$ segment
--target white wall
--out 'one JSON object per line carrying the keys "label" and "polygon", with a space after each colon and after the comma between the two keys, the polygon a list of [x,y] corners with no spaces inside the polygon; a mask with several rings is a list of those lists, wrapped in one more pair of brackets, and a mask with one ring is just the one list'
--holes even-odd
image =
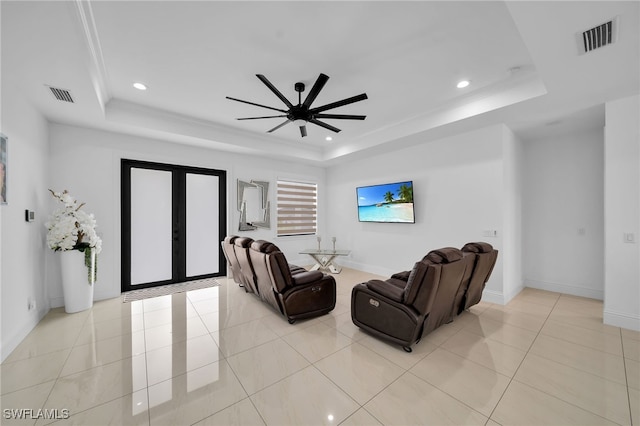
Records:
{"label": "white wall", "polygon": [[[275,186],[277,178],[301,179],[307,181],[316,181],[319,185],[319,228],[323,230],[326,201],[323,190],[325,169],[310,166],[187,146],[120,134],[63,125],[50,125],[51,163],[57,166],[51,170],[50,187],[56,190],[68,189],[78,200],[86,203],[85,211],[94,213],[98,224],[98,231],[103,236],[103,249],[99,261],[99,274],[94,296],[96,300],[120,296],[120,229],[120,162],[122,158],[227,170],[228,233],[269,240],[278,245],[287,256],[290,262],[310,262],[299,251],[315,244],[315,237],[276,237],[275,196]],[[272,228],[254,231],[238,232],[239,213],[236,209],[236,179],[249,180],[262,180],[271,182],[270,195],[272,210]],[[63,306],[63,300],[60,273],[55,253],[48,253],[49,260],[47,268],[48,284],[52,307]],[[50,210],[56,207],[51,201]]]}
{"label": "white wall", "polygon": [[604,295],[604,164],[603,129],[545,137],[544,139],[527,141],[524,145],[524,237],[524,276],[525,286],[602,300]]}
{"label": "white wall", "polygon": [[[21,67],[10,66],[17,59],[3,53],[1,88],[2,116],[0,131],[8,138],[8,160],[7,193],[8,205],[1,205],[1,260],[0,265],[1,303],[1,357],[3,361],[49,309],[45,281],[45,254],[48,250],[45,243],[45,223],[49,195],[47,191],[47,174],[49,169],[47,123],[22,94],[20,85],[16,83],[16,74]],[[25,209],[36,211],[35,221],[29,223],[25,221]],[[36,301],[36,309],[28,310],[28,299]]]}
{"label": "white wall", "polygon": [[[513,133],[507,126],[501,126],[502,136],[502,169],[503,173],[502,180],[503,187],[502,210],[503,214],[502,233],[502,244],[503,286],[498,301],[506,304],[523,289],[522,230],[523,169],[524,157],[523,143]],[[485,300],[489,300],[490,293],[486,293]]]}
{"label": "white wall", "polygon": [[[387,276],[395,272],[409,269],[430,250],[445,246],[460,247],[470,241],[486,241],[502,252],[485,291],[485,296],[498,303],[505,303],[512,294],[503,293],[504,252],[503,254],[504,210],[509,205],[509,232],[517,232],[518,201],[505,199],[513,192],[517,192],[518,182],[512,183],[513,187],[505,188],[505,177],[516,173],[516,169],[505,171],[503,161],[503,150],[510,149],[509,158],[518,158],[518,143],[501,124],[471,132],[332,167],[327,172],[327,190],[330,198],[328,232],[322,237],[337,236],[339,248],[351,249],[351,257],[340,261],[345,265]],[[359,186],[400,181],[413,180],[416,224],[358,223],[355,188]],[[512,292],[521,287],[517,253],[510,253],[514,263],[509,273],[509,280],[516,280],[507,287]],[[497,237],[484,236],[485,230],[497,230]],[[510,242],[517,236],[509,235]]]}
{"label": "white wall", "polygon": [[[640,99],[638,95],[606,103],[605,152],[605,204],[605,266],[604,323],[640,331],[640,252],[639,247],[640,211]],[[634,234],[634,242],[630,243],[623,241],[626,233]]]}

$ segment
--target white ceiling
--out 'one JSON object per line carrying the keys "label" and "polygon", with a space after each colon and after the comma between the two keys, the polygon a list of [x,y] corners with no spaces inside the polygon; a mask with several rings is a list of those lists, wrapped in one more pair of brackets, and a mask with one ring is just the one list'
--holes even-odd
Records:
{"label": "white ceiling", "polygon": [[[524,139],[604,125],[604,102],[640,92],[639,2],[587,1],[524,2],[348,1],[226,1],[78,1],[22,2],[2,1],[2,82],[15,81],[30,100],[50,121],[116,131],[188,144],[329,165],[358,156],[381,152],[490,124],[505,123]],[[308,136],[302,139],[296,125],[289,124],[272,133],[265,132],[284,121],[280,118],[240,121],[235,118],[278,114],[270,110],[228,100],[226,95],[285,110],[285,106],[254,74],[264,74],[292,103],[297,104],[296,81],[306,83],[308,92],[320,72],[331,77],[312,106],[318,106],[366,92],[369,99],[326,112],[367,115],[364,121],[324,120],[343,130],[337,134],[308,123]],[[575,34],[619,16],[618,43],[579,56]],[[72,105],[55,100],[46,85],[69,90],[76,101]],[[457,90],[456,83],[463,78],[471,80],[471,86]],[[142,93],[131,86],[138,80],[150,88]]]}

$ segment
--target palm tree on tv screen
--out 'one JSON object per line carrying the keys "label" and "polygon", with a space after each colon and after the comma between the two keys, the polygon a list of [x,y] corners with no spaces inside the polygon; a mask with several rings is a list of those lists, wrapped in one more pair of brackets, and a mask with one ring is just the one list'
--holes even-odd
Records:
{"label": "palm tree on tv screen", "polygon": [[384,194],[384,198],[387,203],[389,203],[393,202],[393,197],[394,197],[392,192],[389,191]]}
{"label": "palm tree on tv screen", "polygon": [[398,190],[400,198],[406,202],[413,202],[413,198],[412,187],[405,184],[402,184]]}

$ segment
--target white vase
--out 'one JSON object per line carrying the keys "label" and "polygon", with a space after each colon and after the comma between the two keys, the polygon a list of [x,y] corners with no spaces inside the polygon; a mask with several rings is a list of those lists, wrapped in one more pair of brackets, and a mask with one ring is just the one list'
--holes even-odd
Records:
{"label": "white vase", "polygon": [[[89,281],[88,276],[89,271],[85,264],[85,253],[77,250],[61,251],[61,266],[63,290],[65,309],[65,313],[73,313],[82,311],[91,308],[93,304],[94,283]],[[95,251],[91,249],[92,269],[95,268]],[[92,278],[95,275],[91,274]]]}

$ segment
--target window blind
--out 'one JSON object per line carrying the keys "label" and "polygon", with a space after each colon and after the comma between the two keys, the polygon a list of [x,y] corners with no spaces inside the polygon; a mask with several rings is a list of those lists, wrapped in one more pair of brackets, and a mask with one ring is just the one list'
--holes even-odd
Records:
{"label": "window blind", "polygon": [[312,235],[316,233],[317,227],[317,185],[314,183],[308,183],[279,180],[277,182],[277,236]]}

